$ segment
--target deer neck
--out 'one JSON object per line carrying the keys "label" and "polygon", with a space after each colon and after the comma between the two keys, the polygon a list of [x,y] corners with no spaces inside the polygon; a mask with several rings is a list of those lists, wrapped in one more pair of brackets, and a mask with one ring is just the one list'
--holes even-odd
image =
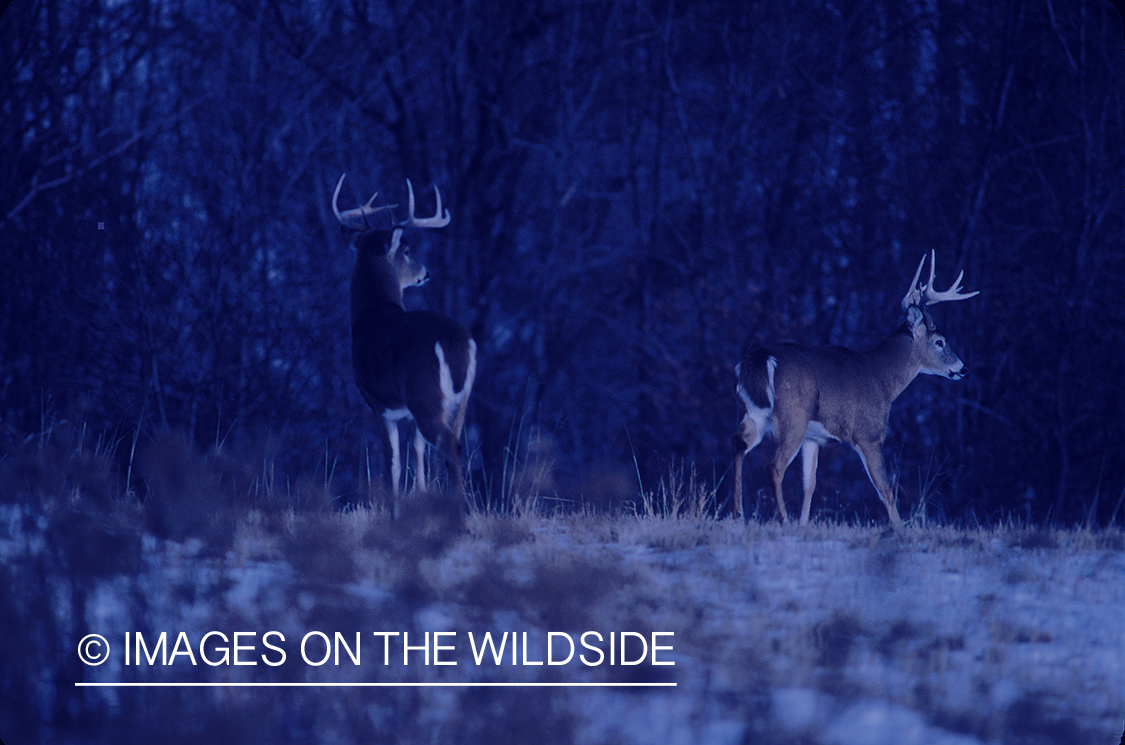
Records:
{"label": "deer neck", "polygon": [[373,267],[371,262],[358,259],[353,272],[351,286],[351,320],[353,324],[362,316],[372,310],[377,309],[381,311],[401,312],[404,308],[403,299],[403,291],[389,265],[377,267]]}
{"label": "deer neck", "polygon": [[876,347],[866,353],[876,369],[884,387],[891,396],[892,402],[904,391],[919,373],[921,366],[915,348],[915,343],[909,328],[903,325]]}

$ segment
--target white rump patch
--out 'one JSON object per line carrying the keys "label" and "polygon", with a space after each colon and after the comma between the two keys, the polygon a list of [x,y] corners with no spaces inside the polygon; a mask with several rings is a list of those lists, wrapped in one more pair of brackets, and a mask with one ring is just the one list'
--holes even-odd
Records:
{"label": "white rump patch", "polygon": [[746,409],[742,426],[744,439],[748,438],[749,442],[746,452],[754,448],[760,442],[764,435],[773,432],[774,428],[771,414],[774,406],[774,378],[777,362],[776,358],[771,356],[767,361],[767,376],[768,380],[767,391],[769,406],[765,408],[760,408],[754,404],[741,382],[741,363],[735,366],[739,379],[736,390]]}
{"label": "white rump patch", "polygon": [[777,363],[776,357],[770,356],[767,361],[767,397],[770,405],[765,409],[760,409],[752,402],[741,381],[741,363],[738,363],[735,368],[736,374],[738,381],[736,389],[739,396],[743,401],[746,407],[749,412],[760,411],[764,411],[768,414],[774,407],[775,402],[774,393],[774,382]]}
{"label": "white rump patch", "polygon": [[756,408],[745,389],[740,381],[737,385],[737,394],[743,402],[747,410],[748,411],[752,411]]}

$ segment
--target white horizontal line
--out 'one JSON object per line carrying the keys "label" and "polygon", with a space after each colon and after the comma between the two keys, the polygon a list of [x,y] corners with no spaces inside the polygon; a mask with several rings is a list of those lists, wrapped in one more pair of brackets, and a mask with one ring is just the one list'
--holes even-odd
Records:
{"label": "white horizontal line", "polygon": [[678,683],[672,682],[540,682],[323,682],[319,683],[311,682],[160,682],[145,683],[141,682],[75,682],[75,687],[132,687],[136,688],[159,687],[363,687],[676,687]]}

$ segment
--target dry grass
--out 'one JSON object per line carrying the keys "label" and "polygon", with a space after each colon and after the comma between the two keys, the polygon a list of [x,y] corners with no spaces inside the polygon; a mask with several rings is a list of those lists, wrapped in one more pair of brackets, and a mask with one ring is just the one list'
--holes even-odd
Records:
{"label": "dry grass", "polygon": [[[1060,530],[1012,525],[976,530],[918,525],[899,532],[818,521],[806,529],[712,519],[714,494],[691,473],[675,470],[629,514],[543,514],[531,497],[544,493],[545,478],[532,468],[512,486],[513,513],[461,512],[437,495],[407,502],[395,521],[382,508],[331,510],[327,487],[310,482],[296,499],[282,499],[257,472],[196,452],[174,436],[157,440],[136,459],[149,488],[144,504],[125,491],[110,465],[113,449],[61,428],[8,454],[0,469],[0,590],[7,601],[0,615],[0,735],[13,742],[310,742],[546,742],[1045,743],[1117,741],[1125,707],[1125,538],[1120,530]],[[282,666],[123,666],[119,654],[101,667],[82,666],[73,651],[82,635],[99,632],[115,643],[128,632],[200,635],[210,630],[284,633],[291,657]],[[674,631],[674,666],[474,665],[466,634],[525,632],[541,646],[548,631],[579,633]],[[373,631],[457,632],[456,666],[381,665],[381,649],[365,645],[363,665],[306,666],[297,656],[296,641],[312,630],[370,637]],[[74,681],[552,681],[677,683],[674,689],[459,688],[75,689]]]}

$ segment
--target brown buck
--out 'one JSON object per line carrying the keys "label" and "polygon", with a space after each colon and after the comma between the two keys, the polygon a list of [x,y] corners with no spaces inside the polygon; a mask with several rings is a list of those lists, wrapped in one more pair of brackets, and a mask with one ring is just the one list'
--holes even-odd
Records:
{"label": "brown buck", "polygon": [[921,261],[902,304],[904,323],[875,348],[860,353],[840,346],[812,347],[789,343],[768,347],[751,345],[736,368],[739,405],[741,413],[740,432],[733,438],[734,460],[734,514],[741,516],[743,509],[742,465],[744,456],[759,443],[766,432],[775,432],[779,447],[768,469],[782,522],[789,522],[782,489],[783,475],[800,450],[804,490],[800,522],[807,525],[815,482],[819,447],[830,439],[844,442],[855,448],[895,527],[902,524],[884,462],[882,446],[888,426],[891,405],[920,372],[958,380],[966,374],[965,366],[936,328],[925,306],[942,302],[964,300],[979,294],[961,292],[962,272],[946,292],[934,290],[934,252],[931,252],[929,280],[924,284],[918,283],[926,256]]}
{"label": "brown buck", "polygon": [[342,174],[333,195],[332,209],[340,224],[355,234],[352,241],[357,256],[351,282],[351,324],[352,358],[355,381],[365,401],[385,422],[392,495],[399,496],[402,473],[398,421],[411,418],[415,424],[414,446],[416,458],[415,489],[426,490],[425,451],[427,441],[444,455],[452,488],[458,496],[463,495],[460,436],[476,370],[476,344],[465,327],[445,315],[427,311],[405,311],[403,303],[403,289],[425,283],[430,278],[427,269],[412,254],[403,232],[408,228],[439,228],[449,224],[449,211],[443,211],[440,193],[435,185],[436,211],[432,218],[416,218],[413,188],[407,179],[409,203],[407,220],[400,222],[385,221],[386,228],[372,224],[378,212],[393,209],[396,205],[372,207],[376,194],[365,205],[341,212],[336,204],[344,178]]}

